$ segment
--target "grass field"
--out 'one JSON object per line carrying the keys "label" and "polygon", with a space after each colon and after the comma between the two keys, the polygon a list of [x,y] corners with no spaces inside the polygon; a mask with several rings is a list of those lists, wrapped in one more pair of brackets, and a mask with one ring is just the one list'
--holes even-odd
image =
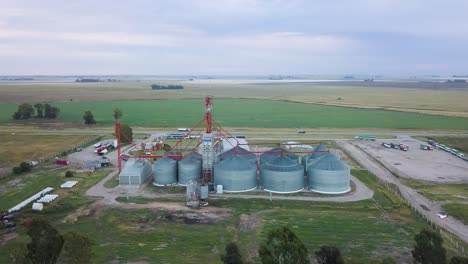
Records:
{"label": "grass field", "polygon": [[[286,102],[264,100],[241,99],[216,99],[214,106],[214,118],[221,126],[232,127],[295,128],[350,128],[425,129],[468,130],[468,119],[452,117],[447,117],[432,115],[381,110],[372,110]],[[203,105],[203,100],[193,99],[185,100],[155,100],[133,101],[85,102],[61,102],[56,104],[61,110],[60,122],[74,122],[81,123],[84,111],[91,110],[99,124],[108,125],[113,124],[112,110],[117,107],[122,109],[124,114],[121,122],[134,126],[155,127],[189,127],[194,125],[202,118],[204,110]],[[11,115],[16,109],[16,104],[0,104],[0,123],[11,122]]]}
{"label": "grass field", "polygon": [[[172,212],[161,210],[140,209],[136,210],[107,209],[99,215],[83,216],[72,223],[64,223],[62,217],[93,200],[83,196],[85,190],[104,177],[110,170],[104,170],[90,176],[80,174],[72,178],[79,181],[76,189],[61,191],[60,198],[56,203],[62,205],[61,210],[50,205],[42,215],[46,217],[62,232],[73,230],[90,236],[94,242],[93,247],[93,262],[98,263],[138,261],[145,261],[152,263],[219,263],[219,256],[228,242],[236,241],[245,259],[254,262],[259,243],[264,239],[269,229],[284,225],[293,229],[312,253],[323,245],[334,245],[339,247],[347,263],[375,263],[386,255],[408,260],[413,244],[413,236],[427,225],[414,215],[399,199],[381,185],[364,170],[353,170],[353,174],[375,191],[374,199],[359,202],[339,203],[292,201],[270,201],[262,199],[210,199],[210,207],[230,209],[230,214],[221,221],[210,224],[192,224],[171,220],[176,215],[184,215],[184,212]],[[7,186],[8,190],[0,191],[0,209],[9,207],[46,186],[56,187],[64,181],[64,169],[41,169],[29,175],[22,175],[17,181],[2,182],[1,186]],[[27,241],[24,228],[20,226],[17,230],[20,236],[0,247],[0,263],[7,263],[10,259],[8,253],[24,246]],[[155,200],[141,197],[135,197],[125,202],[146,203]],[[240,219],[247,217],[255,224],[244,226]],[[177,203],[178,199],[157,200]],[[376,203],[385,209],[385,214],[377,208]],[[26,210],[23,217],[29,216],[32,211]],[[125,203],[124,197],[117,199]],[[12,188],[11,183],[19,188]],[[197,214],[196,210],[190,213]]]}
{"label": "grass field", "polygon": [[[87,199],[83,195],[86,190],[95,184],[101,179],[110,173],[110,169],[102,169],[91,175],[84,173],[75,174],[72,178],[65,178],[64,175],[69,168],[58,167],[53,169],[48,169],[36,168],[30,173],[17,176],[13,179],[2,179],[0,182],[1,187],[0,192],[0,212],[10,208],[47,187],[51,187],[55,189],[54,193],[59,194],[59,198],[54,201],[54,205],[58,203],[62,204],[70,210],[78,208],[77,204],[74,203],[73,200],[80,202]],[[79,182],[73,189],[67,190],[60,189],[60,185],[68,180],[74,180]]]}
{"label": "grass field", "polygon": [[[336,83],[331,85],[326,83],[288,83],[274,82],[267,84],[258,84],[228,80],[214,80],[186,81],[182,80],[162,81],[141,80],[143,81],[129,81],[114,83],[60,83],[4,84],[0,85],[0,102],[18,102],[71,101],[129,100],[142,99],[164,99],[201,98],[207,95],[211,95],[217,98],[248,98],[286,100],[298,102],[327,104],[367,108],[375,108],[468,117],[468,106],[466,102],[468,95],[468,89],[418,89],[409,84],[406,89],[404,84],[394,88],[390,82],[388,87],[367,87],[359,83],[352,86],[341,86]],[[167,84],[181,84],[186,88],[182,91],[154,91],[149,88],[152,83]]]}
{"label": "grass field", "polygon": [[416,190],[428,198],[434,201],[452,201],[450,202],[464,201],[468,202],[468,184],[437,184],[425,182],[416,181],[407,179],[400,178],[400,181],[404,184]]}
{"label": "grass field", "polygon": [[457,218],[461,221],[466,225],[468,224],[468,204],[452,203],[454,204],[447,204],[442,207],[445,209],[448,214]]}
{"label": "grass field", "polygon": [[23,161],[36,160],[53,154],[62,151],[66,150],[73,146],[92,139],[95,136],[85,135],[44,135],[16,133],[15,134],[7,133],[0,133],[0,167],[9,166],[15,166]]}

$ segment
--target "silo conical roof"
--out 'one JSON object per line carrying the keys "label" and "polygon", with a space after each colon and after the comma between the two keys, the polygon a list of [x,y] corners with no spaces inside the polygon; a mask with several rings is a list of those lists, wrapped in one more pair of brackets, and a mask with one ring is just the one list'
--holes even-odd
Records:
{"label": "silo conical roof", "polygon": [[344,170],[348,170],[349,166],[343,162],[344,161],[339,160],[337,156],[331,153],[328,153],[323,156],[316,162],[311,167],[315,170],[326,170],[333,171]]}
{"label": "silo conical roof", "polygon": [[303,166],[297,163],[297,161],[287,156],[280,156],[266,162],[262,165],[262,169],[264,170],[281,171],[292,171],[303,170]]}
{"label": "silo conical roof", "polygon": [[202,157],[202,154],[201,154],[197,152],[190,152],[189,154],[185,155],[183,159],[181,161],[187,158],[191,158],[200,159],[201,161]]}
{"label": "silo conical roof", "polygon": [[323,144],[319,144],[321,145],[316,146],[313,151],[311,155],[310,154],[309,159],[316,159],[320,158],[328,153],[325,152],[330,150],[325,146]]}
{"label": "silo conical roof", "polygon": [[230,170],[249,170],[253,168],[254,168],[253,164],[243,157],[245,155],[234,155],[226,159],[215,165],[217,169]]}

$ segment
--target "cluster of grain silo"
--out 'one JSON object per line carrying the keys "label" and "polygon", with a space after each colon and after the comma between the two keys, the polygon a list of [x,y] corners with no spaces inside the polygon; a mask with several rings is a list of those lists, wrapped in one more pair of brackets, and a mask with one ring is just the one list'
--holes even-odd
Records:
{"label": "cluster of grain silo", "polygon": [[[350,189],[350,167],[336,155],[329,152],[328,148],[323,145],[318,145],[314,150],[300,157],[284,148],[277,147],[264,151],[260,156],[238,145],[219,155],[219,162],[215,162],[213,169],[213,183],[214,187],[222,186],[222,190],[228,192],[242,192],[254,190],[258,188],[275,193],[291,193],[303,191],[305,188],[314,192],[330,194],[347,193]],[[173,185],[178,184],[184,186],[191,182],[198,182],[202,176],[202,155],[196,152],[192,152],[180,160],[169,158],[170,154],[157,159],[152,167],[148,159],[132,159],[128,161],[120,176],[120,184],[142,184],[153,170],[153,184],[157,186]]]}

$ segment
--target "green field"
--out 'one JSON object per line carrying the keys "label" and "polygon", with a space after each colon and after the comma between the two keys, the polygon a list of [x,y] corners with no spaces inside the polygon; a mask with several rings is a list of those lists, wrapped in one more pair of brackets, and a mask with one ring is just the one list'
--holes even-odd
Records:
{"label": "green field", "polygon": [[[319,105],[265,100],[243,99],[216,99],[214,106],[214,117],[219,125],[229,127],[295,128],[372,128],[425,129],[468,130],[468,118],[447,117],[433,115],[381,110],[373,110]],[[62,110],[58,122],[73,122],[82,123],[82,118],[84,111],[91,110],[100,125],[109,125],[113,124],[112,110],[117,107],[123,110],[124,115],[121,121],[132,126],[155,127],[189,127],[196,124],[202,117],[204,112],[203,99],[187,99],[185,100],[152,100],[130,101],[86,102],[63,102],[53,103]],[[16,109],[16,104],[0,104],[0,123],[12,122],[11,115]]]}
{"label": "green field", "polygon": [[443,205],[444,210],[446,210],[447,214],[448,214],[455,217],[461,221],[466,225],[468,224],[468,204],[452,203],[454,204],[449,204]]}
{"label": "green field", "polygon": [[400,178],[400,181],[404,184],[416,190],[423,195],[430,199],[434,201],[451,201],[449,202],[463,201],[468,202],[468,184],[444,184],[424,182],[406,179]]}
{"label": "green field", "polygon": [[[185,217],[188,212],[151,209],[138,209],[128,210],[113,208],[108,208],[101,212],[80,216],[73,223],[63,221],[65,216],[94,200],[84,196],[85,191],[111,171],[107,169],[93,175],[79,174],[71,179],[80,181],[74,190],[56,190],[61,197],[47,208],[41,215],[48,218],[61,232],[74,231],[89,235],[93,241],[93,262],[100,263],[138,261],[153,263],[219,263],[219,256],[228,242],[236,241],[245,260],[255,263],[258,246],[271,228],[284,225],[291,227],[312,253],[323,245],[335,245],[340,249],[347,263],[375,263],[387,254],[398,259],[402,257],[407,260],[411,253],[414,235],[427,226],[396,196],[382,185],[365,170],[353,170],[353,174],[375,191],[374,200],[345,203],[291,201],[271,201],[264,199],[210,199],[210,208],[216,210],[227,210],[219,221],[210,223],[189,223],[174,219],[174,217]],[[0,191],[0,208],[5,209],[47,186],[56,187],[66,180],[63,176],[66,168],[58,169],[40,169],[12,180],[5,180],[0,183],[8,188]],[[0,263],[8,263],[10,258],[8,253],[23,247],[27,241],[24,227],[18,226],[19,237],[8,242],[0,248]],[[144,204],[153,201],[182,203],[179,198],[153,199],[138,197],[133,197],[128,201],[121,197],[119,201],[132,202]],[[31,209],[23,210],[23,219],[32,216]],[[241,220],[246,217],[252,221],[253,225],[244,225]],[[196,209],[187,214],[202,216]],[[55,208],[55,204],[60,204],[60,208]],[[450,256],[453,251],[448,247]],[[170,193],[177,190],[166,190]]]}

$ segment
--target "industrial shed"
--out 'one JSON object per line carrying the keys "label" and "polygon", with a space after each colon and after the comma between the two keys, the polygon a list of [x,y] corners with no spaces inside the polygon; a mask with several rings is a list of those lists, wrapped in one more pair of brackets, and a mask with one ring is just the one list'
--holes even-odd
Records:
{"label": "industrial shed", "polygon": [[152,167],[150,161],[147,159],[143,159],[131,158],[126,162],[125,166],[119,176],[119,183],[122,185],[139,185],[143,183],[147,178],[151,176],[152,172]]}

